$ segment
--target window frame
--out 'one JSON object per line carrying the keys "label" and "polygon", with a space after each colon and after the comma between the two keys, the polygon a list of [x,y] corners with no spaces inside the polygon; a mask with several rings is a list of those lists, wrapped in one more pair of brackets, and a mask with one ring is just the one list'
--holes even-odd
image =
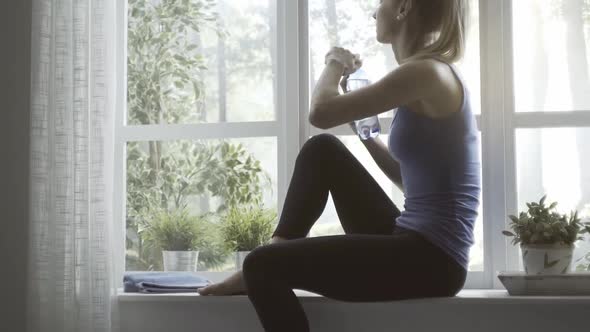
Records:
{"label": "window frame", "polygon": [[[325,132],[337,135],[351,135],[350,128],[346,125],[326,130],[312,127],[307,120],[310,96],[308,10],[308,0],[277,0],[276,11],[276,52],[277,56],[276,79],[277,106],[276,121],[228,123],[126,126],[127,74],[126,67],[127,45],[127,1],[118,1],[116,64],[117,70],[117,110],[115,118],[115,159],[113,193],[113,212],[115,227],[122,232],[113,243],[120,255],[116,257],[115,276],[122,286],[122,277],[125,271],[126,161],[126,146],[128,141],[145,140],[159,140],[273,137],[277,138],[277,178],[278,211],[280,215],[298,152],[309,136]],[[512,0],[487,1],[479,0],[481,104],[481,115],[476,116],[482,139],[482,182],[484,271],[469,271],[464,288],[493,289],[505,289],[496,276],[499,271],[518,271],[520,259],[518,249],[500,231],[509,228],[507,215],[517,213],[515,135],[516,129],[531,128],[590,127],[590,111],[516,113],[514,93]],[[388,134],[392,117],[380,119],[383,134]],[[217,280],[229,272],[202,272]],[[219,133],[232,133],[230,138]]]}

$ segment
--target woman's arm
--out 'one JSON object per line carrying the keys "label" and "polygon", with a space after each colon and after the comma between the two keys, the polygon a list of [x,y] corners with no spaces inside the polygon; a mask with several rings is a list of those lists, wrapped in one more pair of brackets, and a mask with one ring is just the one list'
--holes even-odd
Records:
{"label": "woman's arm", "polygon": [[341,77],[345,72],[350,70],[339,62],[333,60],[328,62],[317,84],[312,96],[309,120],[312,125],[322,129],[329,129],[353,121],[384,113],[400,106],[407,105],[418,100],[428,100],[442,94],[449,93],[444,89],[446,77],[441,64],[434,60],[418,60],[406,63],[400,66],[375,83],[366,87],[340,95],[338,91],[338,84]]}
{"label": "woman's arm", "polygon": [[404,190],[402,181],[400,165],[391,155],[387,147],[382,140],[377,137],[376,138],[372,138],[365,140],[361,140],[377,164],[380,168],[397,187],[404,193]]}
{"label": "woman's arm", "polygon": [[[404,192],[403,183],[402,181],[400,164],[392,157],[387,146],[383,142],[382,140],[377,137],[373,138],[370,138],[366,140],[361,140],[376,163],[383,172],[402,192]],[[342,79],[340,86],[347,93],[347,81],[348,77]],[[355,122],[350,122],[349,125],[355,134],[358,135]]]}

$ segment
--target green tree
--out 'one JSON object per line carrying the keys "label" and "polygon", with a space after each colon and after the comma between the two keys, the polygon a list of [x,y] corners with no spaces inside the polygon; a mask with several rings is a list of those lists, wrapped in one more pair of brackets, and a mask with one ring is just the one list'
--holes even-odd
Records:
{"label": "green tree", "polygon": [[[206,88],[204,78],[207,68],[200,37],[203,29],[212,29],[222,40],[228,36],[220,22],[215,0],[163,0],[158,2],[147,0],[129,0],[128,53],[128,124],[135,125],[181,123],[204,120]],[[187,208],[190,197],[208,194],[222,198],[223,203],[216,211],[221,212],[230,206],[247,203],[260,204],[262,197],[261,181],[265,178],[270,185],[269,176],[260,168],[260,162],[247,153],[241,145],[234,145],[222,139],[218,144],[211,144],[187,142],[129,142],[127,148],[127,227],[128,269],[160,269],[158,252],[142,246],[140,227],[147,224],[161,211],[173,211]],[[203,262],[209,266],[219,265],[223,254],[217,241],[206,241],[201,244]],[[210,239],[219,238],[212,223],[208,229],[211,234]]]}

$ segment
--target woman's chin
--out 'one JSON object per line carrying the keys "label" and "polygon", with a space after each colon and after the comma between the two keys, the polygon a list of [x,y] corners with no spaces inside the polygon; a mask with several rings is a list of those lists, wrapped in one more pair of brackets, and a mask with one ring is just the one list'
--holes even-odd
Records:
{"label": "woman's chin", "polygon": [[381,44],[387,44],[391,42],[383,34],[377,33],[376,36],[376,41],[380,43]]}
{"label": "woman's chin", "polygon": [[381,44],[384,44],[388,43],[387,40],[386,40],[381,36],[376,36],[376,41]]}

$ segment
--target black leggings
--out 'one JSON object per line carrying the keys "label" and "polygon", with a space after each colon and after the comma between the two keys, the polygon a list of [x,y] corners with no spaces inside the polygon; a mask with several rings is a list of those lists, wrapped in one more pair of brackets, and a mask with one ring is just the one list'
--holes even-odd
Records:
{"label": "black leggings", "polygon": [[[266,332],[309,332],[307,316],[292,289],[307,290],[335,300],[362,302],[389,301],[414,298],[455,296],[465,283],[467,271],[439,248],[414,231],[395,226],[395,220],[401,213],[374,179],[339,139],[329,134],[320,134],[309,139],[304,145],[298,156],[280,219],[274,234],[290,240],[258,247],[246,257],[243,266],[243,275],[248,295]],[[327,202],[330,192],[346,235],[306,237],[315,221],[320,217]]]}

